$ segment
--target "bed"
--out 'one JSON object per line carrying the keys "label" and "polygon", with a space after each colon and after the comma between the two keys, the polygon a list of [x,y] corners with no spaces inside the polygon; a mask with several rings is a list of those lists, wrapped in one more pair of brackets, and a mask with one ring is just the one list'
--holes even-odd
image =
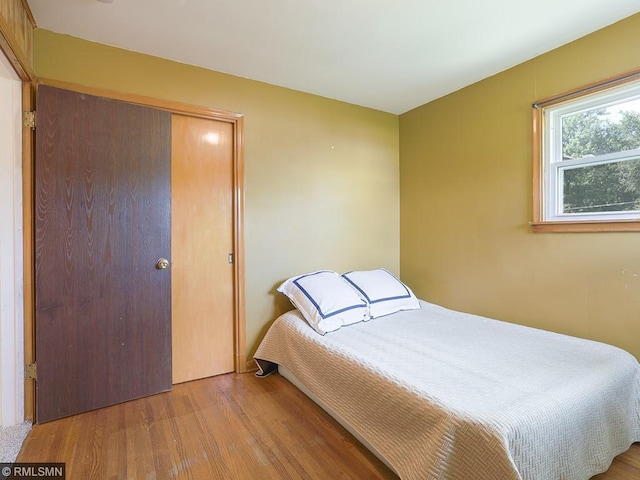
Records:
{"label": "bed", "polygon": [[[269,328],[254,357],[259,368],[257,376],[266,375],[280,368],[285,375],[347,428],[403,479],[546,480],[586,479],[607,469],[615,456],[627,450],[632,443],[640,440],[640,366],[632,355],[614,346],[450,310],[415,298],[410,289],[394,277],[402,291],[385,292],[344,281],[357,294],[346,302],[336,302],[340,294],[322,284],[327,298],[319,300],[311,285],[302,283],[300,276],[287,280],[290,287],[297,279],[302,301],[281,287],[297,308],[280,316]],[[345,309],[351,315],[362,299],[365,306],[360,322],[351,318],[336,320],[334,312]],[[382,310],[375,303],[397,302],[406,291],[412,307]],[[321,316],[314,320],[302,303],[310,298]],[[317,323],[328,318],[333,322],[318,329]]]}

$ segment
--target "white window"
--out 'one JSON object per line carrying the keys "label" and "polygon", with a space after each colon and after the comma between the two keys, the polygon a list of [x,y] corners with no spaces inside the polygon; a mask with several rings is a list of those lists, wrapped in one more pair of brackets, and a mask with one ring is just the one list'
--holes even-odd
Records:
{"label": "white window", "polygon": [[603,86],[587,88],[533,106],[538,110],[535,128],[540,130],[534,138],[538,165],[535,189],[541,190],[533,195],[538,203],[538,211],[534,213],[534,229],[536,224],[584,224],[593,226],[582,230],[612,230],[617,229],[592,225],[618,223],[628,230],[637,230],[640,226],[628,224],[640,221],[640,81],[635,74],[631,80],[612,82],[615,86],[607,88]]}

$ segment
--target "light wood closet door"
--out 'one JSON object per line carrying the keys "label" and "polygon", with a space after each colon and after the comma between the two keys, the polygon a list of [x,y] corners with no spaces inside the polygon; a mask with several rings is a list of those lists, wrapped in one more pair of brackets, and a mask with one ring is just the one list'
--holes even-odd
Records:
{"label": "light wood closet door", "polygon": [[172,297],[173,384],[234,371],[234,354],[233,265],[228,261],[233,249],[233,126],[227,122],[179,115],[172,116]]}

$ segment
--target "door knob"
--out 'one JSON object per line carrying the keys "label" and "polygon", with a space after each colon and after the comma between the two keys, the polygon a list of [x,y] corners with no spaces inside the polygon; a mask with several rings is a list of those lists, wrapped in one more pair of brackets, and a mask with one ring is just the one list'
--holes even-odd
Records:
{"label": "door knob", "polygon": [[160,258],[157,262],[156,264],[156,268],[160,270],[166,269],[169,268],[170,263],[169,262],[168,260],[164,258]]}

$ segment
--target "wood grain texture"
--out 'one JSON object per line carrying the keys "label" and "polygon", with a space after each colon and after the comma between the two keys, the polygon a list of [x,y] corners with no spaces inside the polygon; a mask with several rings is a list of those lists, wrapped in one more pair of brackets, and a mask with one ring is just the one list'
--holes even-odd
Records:
{"label": "wood grain texture", "polygon": [[171,288],[170,270],[160,271],[155,268],[157,258],[170,256],[170,151],[171,119],[169,113],[158,110],[45,86],[38,86],[38,128],[36,137],[35,204],[36,358],[38,365],[37,396],[37,421],[41,422],[168,390],[171,386]]}
{"label": "wood grain texture", "polygon": [[640,231],[640,221],[634,220],[627,221],[608,221],[576,222],[531,222],[534,233],[573,233],[606,232],[636,232]]}
{"label": "wood grain texture", "polygon": [[[37,81],[40,84],[112,99],[119,100],[138,105],[147,106],[157,108],[168,112],[203,118],[216,119],[229,122],[234,124],[242,120],[243,115],[238,113],[203,106],[187,104],[179,102],[158,98],[151,97],[112,90],[87,86],[59,80],[39,77]],[[237,128],[235,134],[237,139],[242,139],[242,128]]]}
{"label": "wood grain texture", "polygon": [[543,127],[542,123],[544,119],[542,113],[541,108],[534,106],[532,109],[532,124],[533,128],[532,137],[532,151],[533,167],[532,171],[533,185],[533,222],[538,223],[544,219],[542,213],[543,205],[542,160],[543,149],[542,142],[542,133]]}
{"label": "wood grain texture", "polygon": [[0,3],[0,47],[14,67],[22,81],[30,81],[35,78],[34,69],[33,40],[33,32],[35,28],[35,22],[32,14],[25,0],[2,0]]}
{"label": "wood grain texture", "polygon": [[244,222],[245,187],[244,182],[244,118],[242,114],[203,106],[192,105],[173,101],[90,87],[53,79],[39,78],[37,84],[50,86],[127,102],[132,104],[152,107],[176,114],[181,115],[225,122],[231,125],[233,133],[233,158],[234,246],[235,258],[233,283],[235,295],[234,302],[235,340],[235,372],[242,373],[247,370],[247,364],[253,361],[247,357],[246,344],[245,269]]}
{"label": "wood grain texture", "polygon": [[233,191],[233,126],[227,122],[173,114],[172,119],[172,314],[173,384],[234,371],[234,266],[228,262],[228,255],[234,252]]}
{"label": "wood grain texture", "polygon": [[[83,86],[71,83],[48,79],[38,79],[38,84],[71,90],[92,95],[98,95],[139,105],[152,107],[175,113],[204,118],[225,121],[232,125],[234,138],[234,246],[236,254],[236,261],[234,271],[234,286],[236,293],[235,301],[236,371],[243,372],[247,370],[247,364],[254,365],[246,358],[245,317],[244,213],[244,118],[241,114],[200,106],[191,105],[172,101]],[[33,186],[34,182],[32,149],[30,143],[24,151],[25,233],[25,303],[25,361],[31,361],[35,359],[34,333],[35,329],[33,315],[35,300],[32,286],[34,281],[28,282],[32,275],[28,267],[35,256],[32,235],[28,235],[28,230],[33,223],[34,209],[28,205],[33,205]],[[31,420],[35,419],[35,399],[33,381],[26,381],[25,417]],[[25,83],[26,92],[22,97],[29,100],[24,109],[31,110],[35,97],[35,85]],[[33,136],[30,129],[26,129],[28,142],[31,142]]]}
{"label": "wood grain texture", "polygon": [[[24,318],[24,363],[28,364],[35,361],[35,349],[34,334],[35,330],[34,263],[34,187],[33,183],[34,173],[34,131],[28,127],[23,127],[22,147],[23,205],[23,260],[24,270],[23,274]],[[24,384],[25,392],[25,420],[34,421],[35,417],[35,380],[25,380]],[[35,84],[23,82],[22,89],[22,105],[23,111],[33,111],[35,92]]]}
{"label": "wood grain texture", "polygon": [[18,458],[21,462],[39,461],[66,462],[67,478],[99,479],[130,478],[162,479],[177,478],[200,479],[334,479],[393,479],[398,478],[330,417],[284,379],[276,375],[262,380],[249,374],[228,374],[178,385],[170,392],[35,426],[29,434]]}
{"label": "wood grain texture", "polygon": [[610,467],[606,472],[592,477],[593,480],[632,480],[640,478],[640,443],[635,443],[625,452],[615,458]]}
{"label": "wood grain texture", "polygon": [[235,259],[234,282],[235,297],[234,302],[235,324],[235,373],[244,373],[248,371],[246,367],[247,363],[251,361],[251,356],[247,357],[246,346],[245,267],[245,237],[244,228],[245,182],[244,147],[244,117],[240,116],[233,122],[234,142],[234,242]]}
{"label": "wood grain texture", "polygon": [[[68,478],[99,479],[131,478],[162,479],[176,478],[205,479],[394,479],[399,478],[322,410],[277,373],[261,380],[249,374],[228,374],[178,385],[170,392],[35,426],[28,436],[18,457],[18,462],[66,462]],[[616,458],[607,472],[592,478],[599,480],[635,480],[640,477],[640,444],[634,444],[629,450]]]}

